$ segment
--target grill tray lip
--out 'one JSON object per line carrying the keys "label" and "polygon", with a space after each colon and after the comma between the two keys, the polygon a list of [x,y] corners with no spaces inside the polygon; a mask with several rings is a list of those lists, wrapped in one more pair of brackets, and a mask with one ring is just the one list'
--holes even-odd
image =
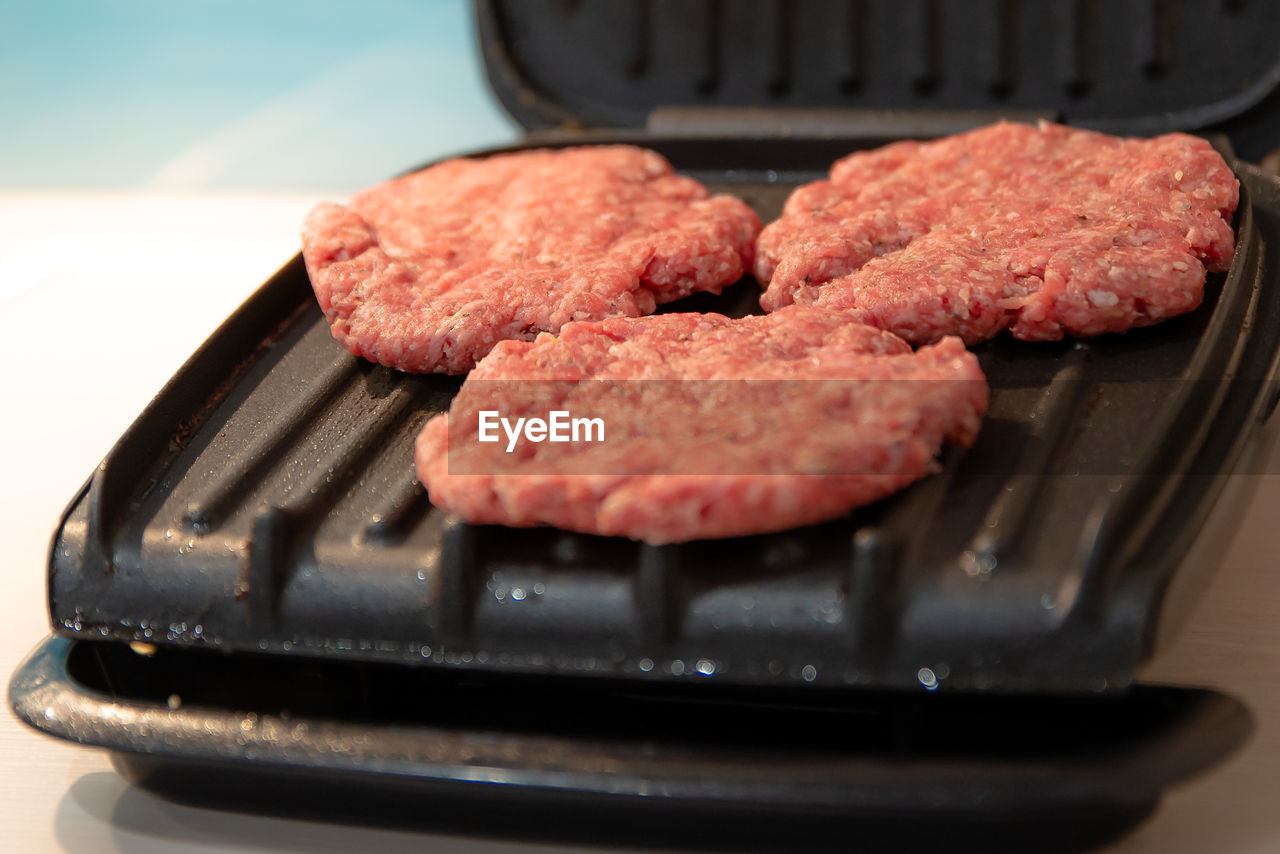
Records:
{"label": "grill tray lip", "polygon": [[[164,649],[144,658],[120,643],[48,638],[18,667],[8,689],[14,711],[26,724],[53,736],[111,750],[116,768],[128,780],[175,800],[298,817],[590,843],[680,845],[713,839],[736,850],[827,850],[853,835],[873,850],[936,850],[942,842],[1003,850],[1080,850],[1121,834],[1151,812],[1164,788],[1203,770],[1239,747],[1253,728],[1244,704],[1213,691],[1145,686],[1123,695],[1060,699],[852,692],[722,692],[708,701],[706,692],[670,684],[628,706],[635,689],[627,683],[537,678],[513,689],[510,676],[484,682],[469,675],[385,665]],[[758,734],[785,727],[804,745],[775,745]],[[547,821],[549,809],[595,818],[582,823]],[[574,727],[584,717],[596,724],[584,733]]]}
{"label": "grill tray lip", "polygon": [[[69,636],[510,672],[619,676],[640,681],[702,679],[728,683],[1064,693],[1124,690],[1152,649],[1165,588],[1232,466],[1259,437],[1261,420],[1273,404],[1280,314],[1258,296],[1280,278],[1260,246],[1277,227],[1280,198],[1274,181],[1249,164],[1232,163],[1242,183],[1236,262],[1220,287],[1210,288],[1217,305],[1125,339],[1085,345],[986,344],[983,364],[1024,347],[1051,348],[1055,382],[1069,386],[1084,349],[1117,352],[1131,339],[1159,354],[1167,339],[1192,335],[1185,371],[1194,379],[1164,411],[1166,440],[1151,443],[1133,465],[1180,475],[1181,487],[1169,491],[1169,478],[1140,472],[1125,481],[1124,500],[1094,507],[1092,539],[1071,544],[1079,564],[1072,581],[1080,592],[1068,616],[1047,622],[1031,609],[1005,607],[1004,637],[973,644],[968,661],[953,651],[964,632],[907,635],[920,566],[899,553],[912,547],[912,525],[946,505],[956,454],[943,473],[872,509],[849,542],[831,525],[763,537],[658,548],[574,535],[578,550],[624,550],[627,620],[590,611],[617,598],[613,590],[572,612],[588,628],[577,636],[539,635],[537,622],[505,650],[491,623],[494,564],[490,552],[506,543],[541,545],[545,560],[567,541],[557,534],[476,527],[424,517],[425,495],[412,476],[379,487],[396,491],[383,518],[368,520],[353,541],[357,572],[327,578],[318,552],[335,545],[308,540],[334,513],[331,504],[281,503],[251,509],[252,488],[209,515],[250,514],[249,528],[231,533],[191,506],[166,533],[193,544],[185,555],[155,538],[156,501],[179,490],[194,446],[237,415],[252,391],[308,340],[318,319],[300,256],[289,262],[222,325],[148,406],[69,506],[50,547],[50,612],[56,633]],[[765,547],[792,548],[814,534],[840,544],[839,569],[817,579],[809,590],[788,588],[788,572],[768,570],[754,578],[782,598],[834,592],[841,610],[836,629],[760,631],[772,646],[738,656],[733,647],[754,632],[691,636],[692,614],[716,592],[704,563],[719,552],[741,561]],[[721,177],[759,174],[779,193],[853,148],[878,146],[882,139],[659,139],[645,135],[643,141],[705,181],[722,162]],[[308,417],[363,382],[375,424],[402,444],[425,407],[446,405],[457,379],[385,377],[329,342],[337,357],[307,394],[283,404]],[[299,468],[313,493],[334,479],[354,491],[385,450],[357,440],[338,449],[342,469],[319,479],[326,456]],[[413,548],[425,524],[439,554],[415,568],[378,555],[377,542]],[[256,459],[251,453],[228,459],[255,477],[281,461]],[[1053,392],[1046,405],[1067,415],[1082,404],[1077,395]],[[570,583],[585,589],[580,555],[568,556]],[[209,563],[207,542],[228,549],[235,560]],[[691,299],[677,308],[723,308],[723,301]],[[326,582],[297,594],[291,586],[301,578]],[[1030,500],[1042,508],[1045,490],[1032,486]],[[1192,426],[1176,422],[1190,411],[1199,418]],[[1231,371],[1234,382],[1218,383],[1219,370]],[[574,144],[576,137],[535,143]],[[1141,515],[1152,501],[1162,513]],[[395,383],[420,386],[402,394]],[[309,618],[319,627],[299,633]]]}

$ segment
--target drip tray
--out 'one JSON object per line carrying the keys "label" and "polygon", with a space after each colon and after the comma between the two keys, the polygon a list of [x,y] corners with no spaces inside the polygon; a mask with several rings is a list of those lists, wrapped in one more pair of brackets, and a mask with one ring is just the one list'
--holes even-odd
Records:
{"label": "drip tray", "polygon": [[1244,741],[1252,727],[1248,711],[1237,701],[1210,691],[1140,685],[1120,694],[1083,696],[979,695],[739,687],[487,674],[384,664],[161,648],[143,656],[124,643],[47,639],[16,672],[9,693],[19,717],[50,734],[109,749],[126,779],[171,798],[205,805],[341,821],[558,841],[797,850],[835,850],[850,842],[899,851],[981,842],[987,850],[1073,850],[1122,833],[1152,811],[1163,789],[1218,761]]}

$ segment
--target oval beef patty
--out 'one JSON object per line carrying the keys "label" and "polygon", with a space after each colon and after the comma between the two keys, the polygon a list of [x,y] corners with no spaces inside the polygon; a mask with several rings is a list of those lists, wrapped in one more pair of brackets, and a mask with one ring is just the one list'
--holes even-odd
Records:
{"label": "oval beef patty", "polygon": [[[471,522],[526,526],[546,524],[581,532],[625,536],[655,544],[774,531],[831,519],[886,495],[931,472],[943,442],[970,443],[977,434],[989,392],[976,358],[954,337],[915,352],[899,338],[821,309],[795,307],[771,314],[733,320],[717,314],[679,314],[567,324],[558,336],[499,343],[469,376],[448,412],[427,422],[416,443],[416,469],[434,504]],[[508,431],[518,418],[550,420],[554,412],[562,412],[562,442],[551,441],[548,431]],[[599,419],[600,436],[590,433],[590,420]],[[486,416],[491,440],[480,441]]]}
{"label": "oval beef patty", "polygon": [[477,160],[454,159],[357,194],[348,205],[321,204],[307,216],[302,230],[305,262],[317,297],[337,339],[353,353],[395,368],[415,372],[465,373],[501,339],[528,339],[572,321],[650,314],[657,305],[700,291],[718,292],[749,269],[760,221],[742,201],[726,196],[709,197],[701,183],[675,174],[666,160],[654,152],[625,145],[520,152]]}
{"label": "oval beef patty", "polygon": [[1230,221],[1238,200],[1238,183],[1221,157],[1202,139],[1178,133],[1147,140],[1125,139],[1043,123],[1037,127],[1004,123],[931,142],[903,142],[846,157],[832,167],[830,179],[802,186],[791,196],[780,219],[764,229],[757,246],[756,277],[768,287],[760,302],[769,311],[798,302],[849,311],[853,317],[921,344],[954,333],[972,345],[1008,328],[1017,339],[1054,340],[1070,335],[1086,336],[1149,325],[1195,308],[1201,303],[1206,270],[1226,270],[1234,248]]}

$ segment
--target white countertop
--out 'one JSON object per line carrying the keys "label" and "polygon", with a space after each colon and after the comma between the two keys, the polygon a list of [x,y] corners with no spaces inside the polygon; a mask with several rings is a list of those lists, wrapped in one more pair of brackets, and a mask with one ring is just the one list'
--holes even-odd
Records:
{"label": "white countertop", "polygon": [[[44,583],[46,547],[60,511],[117,437],[179,365],[231,310],[297,249],[296,227],[317,196],[97,196],[13,193],[0,195],[0,349],[7,368],[4,399],[8,403],[0,440],[3,502],[0,537],[7,551],[2,573],[7,594],[0,602],[0,677],[6,685],[13,667],[48,631]],[[1110,849],[1119,852],[1255,854],[1280,851],[1280,686],[1280,589],[1274,520],[1280,507],[1280,453],[1275,453],[1241,531],[1182,637],[1150,670],[1151,679],[1223,688],[1251,705],[1259,728],[1245,749],[1224,765],[1172,793],[1151,820]],[[0,849],[37,854],[50,851],[192,852],[399,850],[478,852],[553,850],[539,846],[223,813],[173,804],[126,785],[114,774],[104,752],[68,745],[26,730],[5,711],[0,726]]]}

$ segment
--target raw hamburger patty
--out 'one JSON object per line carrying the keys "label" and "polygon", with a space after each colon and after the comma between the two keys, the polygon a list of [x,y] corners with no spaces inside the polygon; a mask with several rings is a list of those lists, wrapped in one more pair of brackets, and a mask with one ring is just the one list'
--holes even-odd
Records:
{"label": "raw hamburger patty", "polygon": [[[625,536],[655,544],[766,532],[827,520],[882,497],[929,473],[943,442],[970,443],[977,434],[989,392],[976,358],[954,337],[914,353],[902,339],[817,308],[795,307],[772,314],[733,320],[717,314],[676,314],[567,324],[557,336],[542,334],[533,342],[502,341],[471,373],[447,414],[430,419],[416,441],[416,469],[434,504],[471,522],[527,526],[543,523],[581,532]],[[603,421],[604,442],[536,443],[523,438],[508,452],[508,436],[490,444],[478,441],[481,412],[494,410],[513,423],[519,416],[546,418],[555,410]]]}
{"label": "raw hamburger patty", "polygon": [[903,142],[846,157],[834,164],[829,179],[800,187],[788,200],[782,218],[766,227],[757,245],[756,277],[768,287],[760,302],[769,311],[798,302],[851,311],[852,317],[921,344],[954,333],[972,345],[1008,328],[1017,339],[1054,341],[1068,334],[1085,336],[1149,325],[1199,306],[1206,272],[1226,270],[1234,250],[1230,220],[1238,201],[1238,183],[1220,156],[1202,139],[1178,133],[1145,140],[1119,138],[1044,123],[1037,127],[1003,123],[929,143]]}
{"label": "raw hamburger patty", "polygon": [[353,353],[408,372],[466,373],[498,340],[532,338],[540,331],[556,331],[567,321],[650,314],[657,305],[700,291],[718,292],[749,269],[760,221],[741,200],[725,196],[710,198],[701,183],[675,174],[665,159],[652,151],[626,146],[526,151],[479,160],[455,159],[362,192],[347,205],[321,204],[307,216],[302,231],[305,260],[314,290],[336,338]]}

